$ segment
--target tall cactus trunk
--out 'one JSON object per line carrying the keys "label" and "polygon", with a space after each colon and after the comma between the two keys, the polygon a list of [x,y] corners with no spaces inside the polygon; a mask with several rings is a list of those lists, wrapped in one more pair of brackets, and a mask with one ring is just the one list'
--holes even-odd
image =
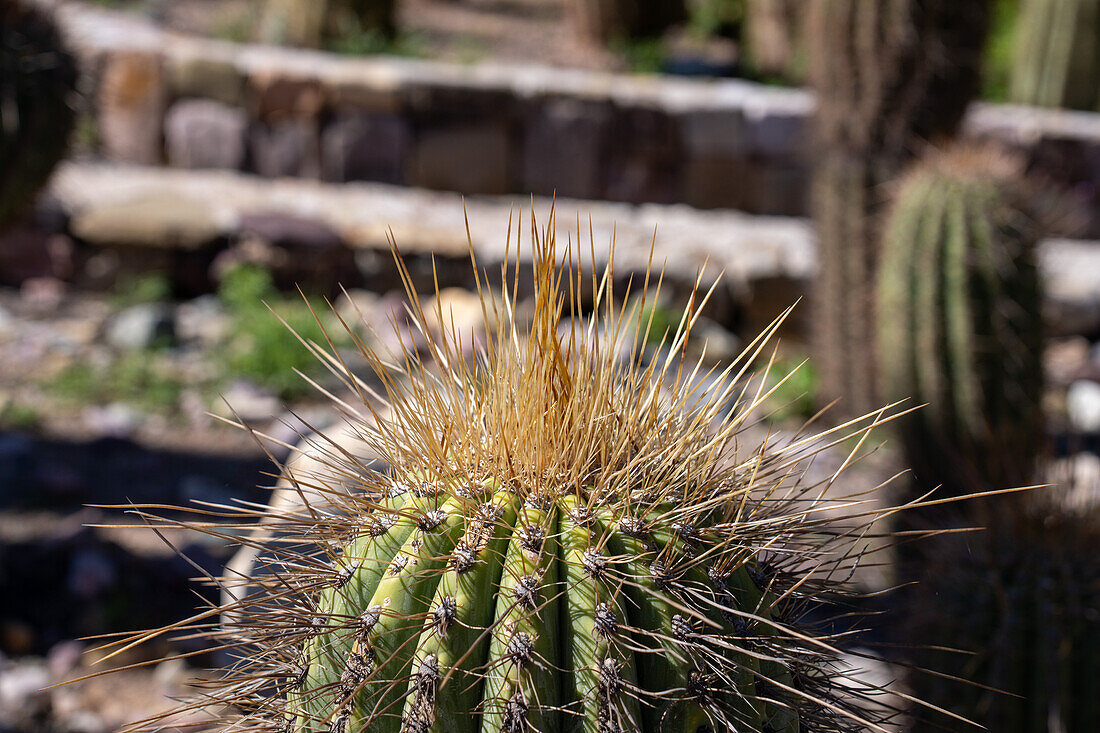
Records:
{"label": "tall cactus trunk", "polygon": [[1032,105],[1086,109],[1100,109],[1100,0],[1023,0],[1017,24],[1017,33],[1009,93],[1012,101]]}
{"label": "tall cactus trunk", "polygon": [[873,305],[871,296],[878,260],[883,187],[923,143],[953,136],[969,101],[978,90],[981,52],[989,17],[988,0],[814,0],[809,18],[810,76],[819,98],[816,128],[818,155],[813,191],[821,265],[814,305],[816,359],[822,375],[822,396],[827,399],[842,398],[838,414],[855,415],[875,407],[875,365],[873,355]]}

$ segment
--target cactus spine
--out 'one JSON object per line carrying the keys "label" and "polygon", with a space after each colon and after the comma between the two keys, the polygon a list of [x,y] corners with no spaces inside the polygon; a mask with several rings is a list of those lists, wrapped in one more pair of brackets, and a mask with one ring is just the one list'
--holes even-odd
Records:
{"label": "cactus spine", "polygon": [[1009,97],[1013,102],[1049,107],[1066,107],[1091,110],[1100,109],[1100,0],[1023,0],[1016,26],[1016,41],[1010,80]]}
{"label": "cactus spine", "polygon": [[[739,379],[764,346],[767,333],[721,375],[729,386],[702,393],[677,356],[706,297],[702,293],[671,335],[670,357],[645,363],[617,358],[626,337],[640,345],[649,329],[611,300],[611,266],[593,280],[594,316],[582,319],[582,274],[555,246],[553,217],[541,234],[532,221],[535,311],[527,331],[515,326],[517,271],[503,267],[501,296],[479,281],[487,314],[486,347],[474,363],[461,359],[456,333],[426,337],[425,353],[378,354],[364,346],[361,355],[383,387],[388,417],[377,417],[367,385],[315,345],[355,398],[336,402],[370,454],[384,456],[384,471],[335,446],[318,458],[325,466],[313,476],[286,476],[300,491],[302,503],[267,513],[259,567],[251,594],[240,593],[240,578],[222,579],[237,588],[225,606],[198,614],[196,624],[219,614],[232,620],[209,634],[223,648],[239,651],[240,660],[200,704],[229,703],[233,727],[291,733],[570,732],[646,731],[796,733],[802,730],[853,731],[891,720],[890,712],[869,704],[879,691],[835,669],[837,636],[799,622],[808,607],[827,617],[823,599],[849,596],[845,582],[863,548],[856,541],[878,516],[835,486],[801,477],[821,442],[803,435],[741,451],[737,445],[758,399],[739,392]],[[442,313],[425,314],[405,272],[414,321],[443,323]],[[245,529],[256,513],[248,510],[239,523]],[[842,518],[821,513],[831,505]]]}
{"label": "cactus spine", "polygon": [[934,154],[920,164],[901,184],[887,223],[878,299],[880,362],[884,399],[912,398],[916,404],[928,404],[900,421],[905,445],[918,481],[927,488],[940,484],[957,493],[1010,486],[1030,480],[1043,437],[1040,403],[1042,386],[1042,320],[1035,250],[1039,233],[1037,221],[1029,212],[1022,181],[1022,166],[1008,155],[965,147]]}
{"label": "cactus spine", "polygon": [[75,62],[65,49],[53,21],[42,12],[16,0],[0,0],[0,229],[21,215],[67,150],[69,136],[74,124],[73,96],[76,82]]}
{"label": "cactus spine", "polygon": [[814,340],[822,394],[826,401],[842,397],[841,411],[856,416],[876,407],[872,294],[879,258],[883,184],[893,178],[921,143],[953,137],[968,103],[978,90],[980,62],[989,12],[987,0],[880,0],[813,0],[808,18],[809,74],[818,96],[816,127],[818,149],[813,188],[813,207],[820,249],[821,270],[816,286]]}

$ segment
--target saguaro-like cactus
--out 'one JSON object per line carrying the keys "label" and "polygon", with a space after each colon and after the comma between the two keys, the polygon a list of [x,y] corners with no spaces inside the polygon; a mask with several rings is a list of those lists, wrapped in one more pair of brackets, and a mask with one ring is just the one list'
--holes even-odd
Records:
{"label": "saguaro-like cactus", "polygon": [[[486,347],[474,364],[463,360],[455,333],[433,336],[427,315],[409,285],[411,312],[425,333],[424,349],[383,358],[364,346],[362,355],[384,387],[388,418],[373,417],[371,391],[334,356],[326,359],[354,397],[336,401],[369,455],[384,457],[385,471],[321,437],[310,443],[320,467],[310,476],[288,476],[301,498],[267,514],[254,577],[222,579],[235,587],[226,605],[197,615],[196,624],[227,617],[229,626],[209,633],[222,650],[235,650],[241,658],[196,706],[228,702],[242,729],[300,733],[470,731],[610,733],[614,731],[854,731],[892,716],[872,701],[879,691],[836,669],[837,625],[823,632],[800,621],[810,606],[818,619],[828,616],[826,601],[849,594],[844,582],[862,549],[857,540],[877,513],[841,491],[835,475],[826,484],[804,479],[803,463],[821,449],[821,441],[798,434],[786,442],[738,447],[756,401],[737,378],[765,345],[761,340],[705,390],[677,356],[699,311],[693,307],[676,327],[666,360],[619,359],[626,338],[639,342],[650,329],[612,303],[610,268],[588,283],[555,246],[552,223],[540,236],[533,227],[535,309],[528,329],[515,324],[517,273],[504,268],[502,296],[480,282],[487,317]],[[595,294],[594,315],[583,318],[583,292]],[[225,527],[198,523],[206,532],[223,533]]]}
{"label": "saguaro-like cactus", "polygon": [[42,12],[16,0],[0,0],[0,228],[23,212],[67,150],[69,136],[74,123],[73,97],[76,81],[75,62],[63,45],[54,22]]}
{"label": "saguaro-like cactus", "polygon": [[1009,88],[1010,99],[1015,102],[1050,107],[1065,107],[1093,110],[1100,108],[1100,0],[1024,0],[1021,5],[1015,31],[1014,55]]}
{"label": "saguaro-like cactus", "polygon": [[880,0],[813,0],[809,21],[810,77],[819,97],[816,124],[817,162],[813,187],[813,208],[819,243],[821,269],[814,296],[814,346],[824,399],[842,398],[839,409],[848,414],[862,414],[876,405],[872,294],[878,261],[884,184],[893,178],[920,145],[952,136],[978,86],[981,56],[988,19],[988,0]]}
{"label": "saguaro-like cactus", "polygon": [[1007,155],[988,150],[964,147],[933,154],[917,165],[900,186],[886,226],[878,302],[880,372],[885,400],[910,398],[925,406],[901,420],[901,432],[918,482],[930,488],[939,484],[959,493],[1009,486],[1030,479],[1043,437],[1040,403],[1042,387],[1042,318],[1035,250],[1040,231],[1026,196],[1022,163]]}

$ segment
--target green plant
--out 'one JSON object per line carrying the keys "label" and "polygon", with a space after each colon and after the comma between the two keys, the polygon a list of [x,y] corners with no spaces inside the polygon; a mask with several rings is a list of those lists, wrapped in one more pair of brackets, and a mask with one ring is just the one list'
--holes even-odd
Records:
{"label": "green plant", "polygon": [[1002,102],[1008,101],[1010,78],[1016,44],[1017,21],[1020,0],[994,0],[989,36],[986,46],[983,62],[982,98],[989,101]]}
{"label": "green plant", "polygon": [[873,290],[878,268],[885,184],[892,180],[920,145],[953,137],[967,105],[979,89],[980,64],[988,15],[988,0],[882,0],[814,0],[806,23],[810,53],[809,74],[819,101],[815,122],[818,145],[813,184],[813,211],[819,243],[821,268],[814,295],[814,354],[824,400],[842,399],[838,406],[841,414],[863,414],[878,404],[875,389]]}
{"label": "green plant", "polygon": [[[191,619],[238,659],[201,699],[182,708],[218,710],[230,728],[290,732],[565,731],[857,731],[893,715],[871,703],[879,690],[837,669],[837,619],[825,632],[803,614],[830,619],[830,603],[852,593],[844,581],[861,553],[858,539],[878,515],[857,500],[801,476],[824,439],[804,436],[744,447],[738,441],[757,404],[749,395],[733,401],[740,375],[757,359],[776,324],[724,372],[731,386],[704,395],[677,354],[697,310],[671,333],[668,357],[642,365],[617,358],[614,346],[642,328],[611,297],[612,269],[594,275],[594,313],[586,319],[581,271],[556,249],[552,220],[533,245],[534,314],[522,330],[504,317],[485,328],[485,347],[476,360],[463,360],[456,335],[434,335],[401,261],[413,320],[426,334],[421,350],[382,354],[360,349],[382,394],[371,396],[366,379],[341,368],[335,353],[327,358],[349,387],[349,398],[333,396],[356,442],[340,444],[323,436],[307,441],[316,467],[306,474],[285,472],[290,504],[274,504],[265,517],[260,564],[250,578],[224,577],[236,600]],[[487,313],[516,313],[510,266],[502,268],[503,291],[477,280]],[[135,643],[186,628],[176,623],[168,631],[138,633]],[[257,515],[251,507],[239,515],[244,527]],[[225,614],[225,626],[209,629],[214,614]],[[195,527],[225,536],[204,518]],[[844,515],[826,519],[827,506]],[[170,725],[170,714],[150,724]]]}
{"label": "green plant", "polygon": [[172,292],[172,283],[167,274],[162,272],[150,272],[122,279],[116,284],[111,295],[111,299],[117,306],[122,307],[145,303],[161,302],[170,299]]}
{"label": "green plant", "polygon": [[371,48],[390,42],[397,35],[394,0],[265,0],[259,28],[262,41],[317,48],[342,39],[346,42],[360,45],[369,44]]}
{"label": "green plant", "polygon": [[878,299],[878,328],[883,399],[911,398],[915,404],[928,403],[899,423],[910,463],[921,485],[930,488],[940,484],[957,493],[1010,486],[1031,476],[1042,442],[1042,334],[1041,301],[1035,255],[1040,230],[1025,191],[1022,164],[1009,156],[989,150],[963,147],[928,155],[901,183],[887,222]]}
{"label": "green plant", "polygon": [[287,399],[304,394],[312,388],[298,373],[315,376],[325,369],[310,351],[302,347],[299,338],[317,343],[326,343],[323,325],[305,300],[283,296],[276,290],[269,272],[261,267],[249,264],[241,264],[230,268],[223,276],[217,293],[231,316],[230,341],[224,352],[225,368],[230,375],[248,379],[275,391]]}
{"label": "green plant", "polygon": [[775,419],[809,419],[818,411],[817,398],[818,376],[812,364],[805,359],[785,358],[775,359],[770,375],[774,390],[771,395],[770,403],[775,409],[772,414]]}
{"label": "green plant", "polygon": [[631,73],[642,74],[656,74],[662,70],[667,54],[664,42],[658,38],[651,38],[633,39],[616,36],[609,41],[608,45],[611,51],[624,59],[627,68]]}
{"label": "green plant", "polygon": [[1100,102],[1100,0],[1021,0],[1015,35],[1015,50],[1009,87],[1009,97],[1012,102],[1044,106],[1097,110]]}
{"label": "green plant", "polygon": [[46,390],[67,402],[82,405],[124,402],[155,412],[169,412],[178,407],[183,388],[182,382],[161,365],[149,351],[133,351],[124,353],[104,366],[94,366],[81,362],[75,362],[67,366],[45,383]]}
{"label": "green plant", "polygon": [[68,149],[68,140],[76,120],[71,99],[76,85],[75,61],[62,43],[53,19],[44,12],[18,0],[0,0],[0,229],[22,214]]}
{"label": "green plant", "polygon": [[16,430],[31,430],[38,426],[41,416],[37,408],[30,404],[10,399],[0,406],[0,428]]}

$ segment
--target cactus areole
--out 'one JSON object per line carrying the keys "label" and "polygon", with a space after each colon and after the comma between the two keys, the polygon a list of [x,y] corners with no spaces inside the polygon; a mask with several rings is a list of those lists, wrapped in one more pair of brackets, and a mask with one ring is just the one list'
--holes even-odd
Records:
{"label": "cactus areole", "polygon": [[[811,482],[804,465],[822,446],[821,436],[794,435],[773,445],[744,439],[764,381],[747,379],[746,368],[764,349],[768,333],[719,374],[685,362],[682,348],[706,295],[701,291],[666,344],[667,358],[639,359],[646,324],[628,316],[611,296],[612,268],[583,275],[573,245],[567,255],[555,245],[553,217],[543,230],[531,222],[531,260],[503,267],[500,281],[477,276],[487,323],[475,358],[464,358],[462,334],[424,330],[426,346],[383,357],[364,344],[360,350],[381,389],[351,375],[339,357],[313,345],[355,399],[335,398],[349,431],[385,463],[385,471],[320,436],[309,442],[326,453],[327,469],[297,480],[302,506],[264,518],[274,528],[253,578],[220,580],[249,586],[241,600],[198,614],[196,624],[222,616],[231,621],[205,633],[239,657],[190,709],[229,703],[225,730],[263,730],[282,733],[583,732],[855,731],[891,717],[868,702],[878,691],[836,669],[837,624],[827,634],[800,619],[818,599],[842,597],[874,512],[850,497],[836,498],[833,474]],[[534,281],[534,315],[517,324],[519,272]],[[404,269],[413,323],[430,323]]]}

